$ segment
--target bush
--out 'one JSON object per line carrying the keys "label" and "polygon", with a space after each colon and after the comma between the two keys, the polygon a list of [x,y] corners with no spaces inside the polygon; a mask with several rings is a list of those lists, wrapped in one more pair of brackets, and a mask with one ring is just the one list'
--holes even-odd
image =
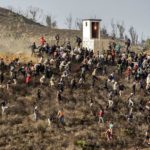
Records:
{"label": "bush", "polygon": [[37,124],[37,128],[36,128],[38,133],[39,131],[42,135],[43,134],[46,132],[46,125],[42,122],[38,122]]}
{"label": "bush", "polygon": [[150,39],[147,39],[145,45],[146,43],[146,49],[150,49]]}
{"label": "bush", "polygon": [[18,124],[22,124],[22,118],[18,118],[20,117],[16,118],[15,118],[9,121],[9,125],[12,126]]}
{"label": "bush", "polygon": [[76,145],[83,148],[84,146],[85,148],[86,143],[87,142],[83,140],[79,140],[75,142],[75,146]]}
{"label": "bush", "polygon": [[125,131],[126,135],[132,137],[132,138],[135,137],[136,134],[135,129],[136,128],[129,128],[125,129]]}

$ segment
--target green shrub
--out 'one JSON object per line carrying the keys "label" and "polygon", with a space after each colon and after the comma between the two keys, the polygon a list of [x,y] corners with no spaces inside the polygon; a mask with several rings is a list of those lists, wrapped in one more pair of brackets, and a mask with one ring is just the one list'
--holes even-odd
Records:
{"label": "green shrub", "polygon": [[135,137],[136,133],[134,128],[129,128],[125,129],[125,131],[126,135],[132,137],[132,138]]}
{"label": "green shrub", "polygon": [[79,140],[75,142],[75,146],[76,145],[83,148],[84,146],[85,148],[86,141],[83,140]]}

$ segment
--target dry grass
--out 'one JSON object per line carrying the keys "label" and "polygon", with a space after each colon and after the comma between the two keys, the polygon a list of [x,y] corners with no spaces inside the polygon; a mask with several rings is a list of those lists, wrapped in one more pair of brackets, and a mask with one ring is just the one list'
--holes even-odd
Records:
{"label": "dry grass", "polygon": [[[128,125],[126,119],[120,120],[116,117],[126,113],[126,109],[121,109],[124,105],[128,96],[130,85],[122,80],[128,88],[122,99],[118,99],[119,103],[117,112],[114,112],[114,115],[106,113],[105,121],[113,118],[116,123],[114,131],[114,141],[109,143],[106,140],[105,134],[106,126],[97,124],[97,120],[91,113],[89,105],[89,101],[91,97],[95,99],[96,109],[100,107],[100,105],[105,106],[106,104],[106,93],[103,88],[99,89],[98,86],[104,84],[103,82],[106,77],[100,75],[100,82],[97,83],[95,90],[91,89],[91,79],[89,78],[87,85],[82,89],[78,89],[72,92],[68,87],[63,94],[64,100],[62,104],[58,104],[56,101],[56,91],[46,86],[42,87],[42,99],[37,103],[40,110],[40,118],[36,123],[33,119],[33,110],[36,100],[37,86],[31,87],[27,87],[23,82],[11,90],[11,92],[0,92],[1,99],[3,98],[8,99],[11,107],[7,111],[5,115],[0,118],[0,149],[3,150],[51,150],[55,149],[58,150],[74,150],[91,149],[90,144],[101,146],[93,148],[96,150],[103,148],[104,150],[113,149],[113,150],[134,149],[136,145],[141,145],[141,149],[145,150],[142,144],[143,140],[144,132],[148,125],[144,123],[138,126],[137,131],[133,133],[134,126]],[[0,45],[0,57],[2,57],[8,62],[15,58],[19,57],[23,61],[28,61],[32,60],[36,63],[36,59],[30,57],[30,52],[29,45],[34,41],[38,43],[39,36],[44,35],[49,44],[55,44],[54,36],[58,33],[63,36],[61,38],[61,43],[68,40],[69,36],[72,42],[75,46],[74,39],[75,35],[81,36],[81,32],[77,31],[55,30],[50,30],[44,27],[25,23],[23,20],[24,26],[18,23],[16,31],[23,34],[16,34],[11,30],[15,30],[15,26],[10,26],[0,29],[1,36]],[[47,119],[50,113],[64,107],[66,125],[63,129],[58,123],[52,125],[52,127],[48,126]],[[108,39],[102,39],[101,42],[102,49],[107,49],[109,41]],[[137,98],[137,102],[141,99],[141,94],[139,91]],[[12,15],[9,11],[9,14],[12,19]],[[149,99],[145,95],[144,99]],[[11,24],[11,18],[8,23]],[[135,134],[135,138],[131,137]],[[88,147],[84,147],[86,143]],[[128,131],[124,129],[131,129]],[[8,30],[8,32],[4,31]]]}
{"label": "dry grass", "polygon": [[[105,105],[106,98],[103,96],[107,93],[97,90],[99,89],[92,90],[91,88],[87,89],[77,89],[71,94],[69,89],[65,90],[64,95],[64,100],[63,104],[58,105],[55,100],[56,94],[53,90],[48,87],[43,87],[42,94],[42,99],[38,103],[39,108],[40,112],[40,119],[36,123],[33,119],[33,108],[35,100],[35,93],[37,90],[37,88],[28,87],[22,84],[21,88],[16,91],[16,94],[11,96],[10,105],[15,105],[15,107],[12,107],[0,121],[0,149],[18,149],[22,150],[31,149],[56,149],[61,150],[66,149],[71,150],[75,149],[77,150],[85,148],[86,149],[90,149],[90,145],[94,143],[98,147],[94,149],[99,149],[99,146],[105,148],[106,150],[111,148],[115,150],[117,149],[119,150],[128,149],[135,146],[136,144],[140,145],[144,135],[143,131],[147,128],[147,124],[143,123],[137,127],[135,132],[134,126],[129,125],[124,119],[118,120],[117,116],[121,115],[120,112],[125,113],[126,110],[121,110],[122,105],[124,106],[123,100],[120,98],[119,100],[118,111],[114,113],[113,117],[115,124],[114,135],[114,139],[113,143],[107,143],[106,138],[104,133],[106,130],[106,126],[103,125],[99,126],[95,117],[91,114],[89,106],[89,98],[93,95],[95,99],[97,107],[99,108],[99,105]],[[66,125],[64,128],[56,124],[53,124],[52,127],[48,126],[47,119],[50,112],[56,111],[62,107],[64,108]],[[112,117],[111,114],[106,114],[105,121]],[[19,96],[22,89],[27,93],[23,96]],[[129,96],[125,93],[124,100]],[[140,92],[137,98],[137,102],[140,98]],[[87,86],[90,87],[89,82]],[[96,86],[100,85],[98,82]],[[143,116],[139,117],[143,119]],[[136,138],[135,134],[136,134],[138,138]],[[83,146],[85,142],[86,146]],[[138,139],[141,141],[139,143]]]}

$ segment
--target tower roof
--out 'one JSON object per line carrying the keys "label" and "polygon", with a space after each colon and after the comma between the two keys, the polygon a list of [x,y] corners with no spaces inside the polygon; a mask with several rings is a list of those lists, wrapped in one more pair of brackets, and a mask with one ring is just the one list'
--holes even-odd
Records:
{"label": "tower roof", "polygon": [[99,21],[99,22],[103,20],[101,19],[84,19],[81,21]]}

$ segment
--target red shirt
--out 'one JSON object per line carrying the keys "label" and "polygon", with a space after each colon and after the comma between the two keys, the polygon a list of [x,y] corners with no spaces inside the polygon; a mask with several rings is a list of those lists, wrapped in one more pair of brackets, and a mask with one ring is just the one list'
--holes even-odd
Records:
{"label": "red shirt", "polygon": [[46,41],[43,36],[42,38],[41,36],[40,41],[40,45],[44,45]]}
{"label": "red shirt", "polygon": [[103,111],[99,111],[98,115],[99,117],[103,117],[104,113]]}
{"label": "red shirt", "polygon": [[135,65],[134,68],[135,71],[137,71],[138,67],[138,65]]}
{"label": "red shirt", "polygon": [[26,81],[24,82],[29,83],[31,79],[31,76],[27,76],[26,79]]}
{"label": "red shirt", "polygon": [[115,51],[113,49],[112,53],[112,57],[115,57]]}

